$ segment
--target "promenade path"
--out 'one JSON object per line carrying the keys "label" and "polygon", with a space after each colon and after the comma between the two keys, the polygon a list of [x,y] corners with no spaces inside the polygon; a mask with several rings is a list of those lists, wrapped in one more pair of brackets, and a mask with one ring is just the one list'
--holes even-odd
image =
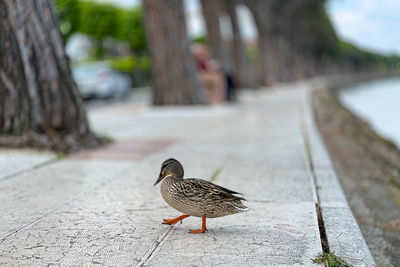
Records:
{"label": "promenade path", "polygon": [[[316,255],[323,251],[322,243],[328,244],[328,249],[356,266],[374,266],[374,262],[356,223],[348,207],[326,151],[314,124],[309,101],[310,83],[299,83],[263,90],[242,92],[238,103],[232,105],[176,107],[152,107],[145,101],[131,101],[89,108],[89,116],[94,131],[113,138],[113,144],[95,151],[87,151],[61,158],[50,152],[1,149],[0,154],[0,266],[256,266],[311,266]],[[202,219],[190,217],[173,227],[161,224],[163,218],[172,218],[181,214],[165,204],[159,192],[159,186],[153,187],[162,162],[170,156],[181,161],[185,169],[185,176],[206,179],[244,194],[250,211],[245,213],[207,220],[208,233],[195,235],[188,233],[189,229],[199,229]]]}

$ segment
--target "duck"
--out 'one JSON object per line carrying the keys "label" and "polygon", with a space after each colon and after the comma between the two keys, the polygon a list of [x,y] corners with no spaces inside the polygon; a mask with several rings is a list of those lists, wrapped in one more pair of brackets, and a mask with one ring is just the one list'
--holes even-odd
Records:
{"label": "duck", "polygon": [[184,214],[176,218],[163,220],[162,224],[173,225],[190,216],[202,218],[202,228],[197,230],[189,230],[190,234],[204,233],[208,230],[206,226],[206,218],[215,218],[238,213],[250,210],[241,202],[246,200],[242,194],[205,180],[194,178],[184,178],[184,169],[181,163],[177,160],[173,158],[169,158],[162,163],[159,176],[153,185],[155,186],[162,181],[160,189],[161,195],[169,206]]}

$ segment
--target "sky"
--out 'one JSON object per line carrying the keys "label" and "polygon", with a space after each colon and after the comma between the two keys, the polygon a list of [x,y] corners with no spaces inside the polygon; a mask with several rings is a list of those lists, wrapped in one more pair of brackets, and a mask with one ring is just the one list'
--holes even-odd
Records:
{"label": "sky", "polygon": [[400,0],[328,0],[327,10],[331,18],[335,28],[342,39],[352,42],[360,47],[389,55],[395,53],[400,56]]}
{"label": "sky", "polygon": [[[339,36],[345,41],[349,41],[361,48],[388,55],[395,54],[400,55],[400,0],[327,0],[327,11]],[[194,36],[198,36],[205,33],[204,22],[201,15],[201,8],[198,0],[185,0],[185,6],[188,17],[188,27],[189,35]],[[256,30],[254,27],[250,13],[244,6],[238,9],[238,15],[241,22],[241,30],[244,36],[248,38],[252,38],[256,36]],[[141,0],[98,0],[96,1],[112,2],[123,7],[128,7],[140,4]]]}

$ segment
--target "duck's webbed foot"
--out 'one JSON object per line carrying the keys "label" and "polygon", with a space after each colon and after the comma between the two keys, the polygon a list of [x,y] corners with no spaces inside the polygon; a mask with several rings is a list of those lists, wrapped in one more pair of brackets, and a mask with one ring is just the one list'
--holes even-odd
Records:
{"label": "duck's webbed foot", "polygon": [[200,233],[204,233],[209,230],[206,227],[206,217],[202,217],[202,229],[196,230],[190,230],[189,233],[193,234]]}
{"label": "duck's webbed foot", "polygon": [[163,219],[162,225],[163,224],[174,225],[180,221],[181,221],[181,224],[183,219],[188,217],[191,215],[182,215],[178,217],[173,219]]}
{"label": "duck's webbed foot", "polygon": [[189,230],[190,235],[191,234],[204,233],[209,230],[206,229],[204,231],[203,229],[199,229],[197,230]]}

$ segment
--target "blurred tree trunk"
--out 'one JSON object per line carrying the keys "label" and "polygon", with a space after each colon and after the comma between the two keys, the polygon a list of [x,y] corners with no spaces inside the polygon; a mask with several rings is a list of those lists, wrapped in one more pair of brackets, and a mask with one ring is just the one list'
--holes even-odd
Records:
{"label": "blurred tree trunk", "polygon": [[258,48],[259,70],[259,80],[262,85],[271,85],[276,82],[278,77],[279,63],[277,56],[278,47],[277,40],[277,36],[275,36],[274,26],[273,28],[274,15],[272,11],[273,0],[244,0],[244,2],[252,13],[258,32]]}
{"label": "blurred tree trunk", "polygon": [[[305,4],[305,2],[314,1],[312,0],[299,0],[295,1],[287,0],[269,0],[274,2],[275,6],[273,12],[274,16],[273,27],[276,33],[276,39],[278,43],[276,56],[279,62],[278,77],[279,81],[287,82],[303,77],[302,73],[304,70],[302,69],[303,61],[302,63],[303,53],[299,53],[300,47],[300,42],[294,40],[296,36],[304,36],[305,40],[310,37],[301,31],[302,27],[298,27],[298,25],[303,23],[305,17],[296,17],[297,9]],[[294,30],[297,26],[298,28]]]}
{"label": "blurred tree trunk", "polygon": [[174,105],[197,104],[205,104],[204,94],[197,76],[197,71],[194,60],[189,50],[189,42],[186,31],[184,12],[182,0],[170,0],[166,1],[152,0],[144,0],[143,3],[145,15],[144,17],[148,43],[151,55],[151,62],[153,89],[153,103],[156,105]]}
{"label": "blurred tree trunk", "polygon": [[234,62],[234,73],[239,87],[253,87],[257,85],[254,79],[252,79],[251,71],[249,62],[246,55],[246,48],[243,41],[239,27],[239,23],[237,17],[236,10],[237,0],[225,0],[224,3],[225,8],[230,18],[231,22],[233,38],[233,47],[232,51]]}
{"label": "blurred tree trunk", "polygon": [[27,1],[23,0],[8,1],[0,0],[0,146],[28,146],[48,148],[64,152],[76,150],[82,147],[93,147],[99,143],[97,137],[91,133],[86,116],[85,110],[80,98],[76,85],[71,76],[71,72],[66,57],[52,1],[44,0]]}
{"label": "blurred tree trunk", "polygon": [[223,6],[223,0],[201,0],[202,11],[206,26],[207,32],[207,44],[211,50],[212,56],[218,60],[224,70],[230,72],[231,70],[231,65],[228,53],[225,48],[223,43],[223,39],[221,33],[220,25],[219,20],[219,16],[221,13]]}

